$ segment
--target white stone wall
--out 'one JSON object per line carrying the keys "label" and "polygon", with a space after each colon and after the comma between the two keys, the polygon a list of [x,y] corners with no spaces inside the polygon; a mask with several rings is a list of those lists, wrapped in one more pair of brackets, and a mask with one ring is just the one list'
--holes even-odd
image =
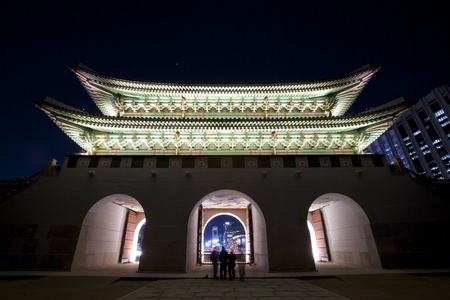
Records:
{"label": "white stone wall", "polygon": [[332,262],[352,265],[356,266],[373,267],[379,267],[381,266],[376,247],[370,226],[369,220],[364,212],[358,204],[344,195],[339,195],[335,194],[332,196],[340,201],[323,208],[323,214],[331,259]]}
{"label": "white stone wall", "polygon": [[[376,248],[384,268],[403,268],[417,266],[445,265],[446,261],[440,254],[449,252],[445,232],[449,225],[450,204],[404,175],[392,174],[388,167],[377,167],[369,164],[358,167],[331,167],[327,166],[271,168],[181,168],[161,167],[143,168],[63,167],[59,176],[43,177],[37,183],[16,196],[0,204],[0,224],[2,232],[0,266],[9,264],[15,257],[17,262],[11,268],[30,268],[23,260],[34,261],[38,250],[42,263],[35,268],[45,268],[56,256],[64,256],[70,262],[74,253],[73,268],[83,268],[101,263],[118,261],[119,234],[123,225],[120,208],[99,201],[110,195],[125,194],[137,199],[144,209],[147,219],[143,244],[144,253],[140,261],[140,271],[183,272],[190,269],[196,261],[197,239],[197,209],[205,196],[223,190],[232,190],[248,197],[253,206],[254,253],[256,262],[272,271],[295,270],[310,270],[315,268],[307,223],[308,210],[314,200],[328,193],[338,193],[352,199],[367,217],[368,222],[362,222],[360,211],[337,205],[329,207],[325,217],[334,215],[336,219],[329,218],[326,225],[331,229],[332,258],[353,264],[367,265],[373,262]],[[84,219],[89,220],[95,234],[84,228],[76,251],[68,246],[77,234],[68,234],[64,230],[78,231]],[[97,224],[97,218],[100,214],[108,220],[114,224]],[[376,247],[368,237],[372,230]],[[45,249],[39,246],[43,242],[52,244]],[[35,232],[21,232],[28,228],[37,228]],[[51,268],[62,268],[57,260]],[[95,171],[95,176],[89,176],[89,171]],[[58,236],[57,241],[49,237]],[[356,247],[358,252],[349,251]]]}
{"label": "white stone wall", "polygon": [[126,210],[122,207],[113,203],[108,199],[103,199],[94,205],[89,211],[84,219],[72,266],[72,270],[82,269],[92,267],[116,264],[118,263],[123,235],[124,222],[126,218]]}

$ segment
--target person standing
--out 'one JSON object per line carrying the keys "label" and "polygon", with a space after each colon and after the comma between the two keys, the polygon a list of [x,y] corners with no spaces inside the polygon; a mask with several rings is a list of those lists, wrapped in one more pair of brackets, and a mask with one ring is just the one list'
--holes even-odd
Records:
{"label": "person standing", "polygon": [[233,251],[229,251],[231,252],[228,255],[228,272],[229,278],[230,280],[235,279],[235,274],[236,258],[235,253],[234,255]]}
{"label": "person standing", "polygon": [[222,250],[219,255],[220,267],[220,279],[226,279],[227,274],[227,270],[228,254],[224,246],[223,245]]}
{"label": "person standing", "polygon": [[215,249],[214,248],[211,252],[210,257],[213,267],[213,278],[216,279],[217,279],[218,263],[218,261],[219,255]]}

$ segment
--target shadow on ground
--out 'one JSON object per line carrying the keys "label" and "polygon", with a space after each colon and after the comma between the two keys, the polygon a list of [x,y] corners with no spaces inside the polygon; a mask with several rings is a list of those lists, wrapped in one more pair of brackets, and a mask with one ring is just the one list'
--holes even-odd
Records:
{"label": "shadow on ground", "polygon": [[[199,267],[196,273],[163,274],[159,273],[143,273],[137,272],[138,264],[119,264],[111,266],[71,272],[31,271],[0,271],[0,299],[14,300],[31,299],[36,300],[59,299],[66,300],[81,299],[104,300],[120,298],[134,292],[158,279],[198,279],[203,277],[207,274],[212,276],[211,267]],[[425,299],[450,299],[450,270],[392,270],[351,268],[337,264],[330,263],[318,264],[317,271],[305,272],[275,273],[261,273],[256,267],[248,267],[247,277],[255,279],[274,278],[296,278],[351,300],[396,299],[420,300]],[[207,285],[216,286],[215,280],[205,279]]]}
{"label": "shadow on ground", "polygon": [[69,300],[82,299],[103,300],[116,299],[126,295],[150,283],[149,279],[141,280],[122,280],[112,277],[67,276],[25,277],[13,276],[15,277],[0,277],[0,299],[15,300],[25,299],[42,300],[58,299]]}
{"label": "shadow on ground", "polygon": [[317,277],[318,278],[302,279],[307,282],[347,298],[352,299],[376,300],[385,299],[405,299],[412,300],[435,299],[450,299],[450,273],[418,273],[416,274],[385,274],[363,275],[352,275],[332,276],[323,278]]}

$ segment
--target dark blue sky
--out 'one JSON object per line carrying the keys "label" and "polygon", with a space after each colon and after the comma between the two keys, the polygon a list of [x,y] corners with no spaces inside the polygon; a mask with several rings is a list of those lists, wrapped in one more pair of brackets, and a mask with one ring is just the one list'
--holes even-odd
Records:
{"label": "dark blue sky", "polygon": [[205,228],[204,233],[204,241],[210,241],[212,237],[212,228],[213,226],[217,226],[219,235],[224,233],[224,228],[223,226],[225,222],[227,222],[234,223],[235,227],[241,225],[242,226],[238,219],[232,216],[228,215],[220,215],[215,217],[209,222]]}
{"label": "dark blue sky", "polygon": [[55,158],[61,165],[65,154],[81,151],[44,113],[33,106],[31,100],[51,96],[70,105],[92,112],[99,112],[67,65],[82,63],[104,74],[143,81],[207,83],[265,83],[319,80],[341,75],[367,64],[382,66],[350,111],[360,111],[403,96],[408,100],[415,100],[427,94],[435,87],[450,84],[449,3],[445,1],[230,1],[19,1],[4,2],[0,11],[0,48],[2,103],[0,158],[0,179],[24,178],[43,168],[48,159]]}

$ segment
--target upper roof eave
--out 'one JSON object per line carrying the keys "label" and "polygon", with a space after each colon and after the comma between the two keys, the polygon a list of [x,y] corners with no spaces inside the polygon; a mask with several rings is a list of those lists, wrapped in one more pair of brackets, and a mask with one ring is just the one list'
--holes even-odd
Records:
{"label": "upper roof eave", "polygon": [[[102,80],[108,83],[113,82],[119,87],[135,90],[145,90],[143,89],[153,90],[157,93],[160,90],[166,92],[188,92],[193,93],[197,92],[204,93],[217,93],[221,94],[226,93],[235,94],[239,88],[242,91],[263,93],[290,90],[297,90],[300,92],[307,92],[325,90],[330,88],[328,86],[333,85],[344,80],[355,81],[369,74],[373,74],[378,71],[380,67],[373,67],[369,66],[365,68],[357,70],[341,76],[327,79],[311,81],[287,83],[273,83],[251,84],[205,84],[183,83],[167,83],[149,82],[124,79],[107,75],[78,66],[68,66],[79,77],[92,80]],[[342,83],[338,85],[344,85]]]}
{"label": "upper roof eave", "polygon": [[258,98],[262,99],[269,98],[273,99],[283,97],[306,99],[325,97],[327,102],[326,110],[334,116],[343,115],[352,104],[379,67],[365,66],[357,70],[341,76],[323,80],[289,83],[240,84],[188,84],[147,82],[123,79],[106,75],[80,66],[68,66],[75,73],[82,84],[101,111],[106,115],[112,116],[125,114],[124,109],[124,96],[133,98],[164,97],[179,99],[187,98],[205,97],[212,100],[233,98],[242,100],[246,97]]}

